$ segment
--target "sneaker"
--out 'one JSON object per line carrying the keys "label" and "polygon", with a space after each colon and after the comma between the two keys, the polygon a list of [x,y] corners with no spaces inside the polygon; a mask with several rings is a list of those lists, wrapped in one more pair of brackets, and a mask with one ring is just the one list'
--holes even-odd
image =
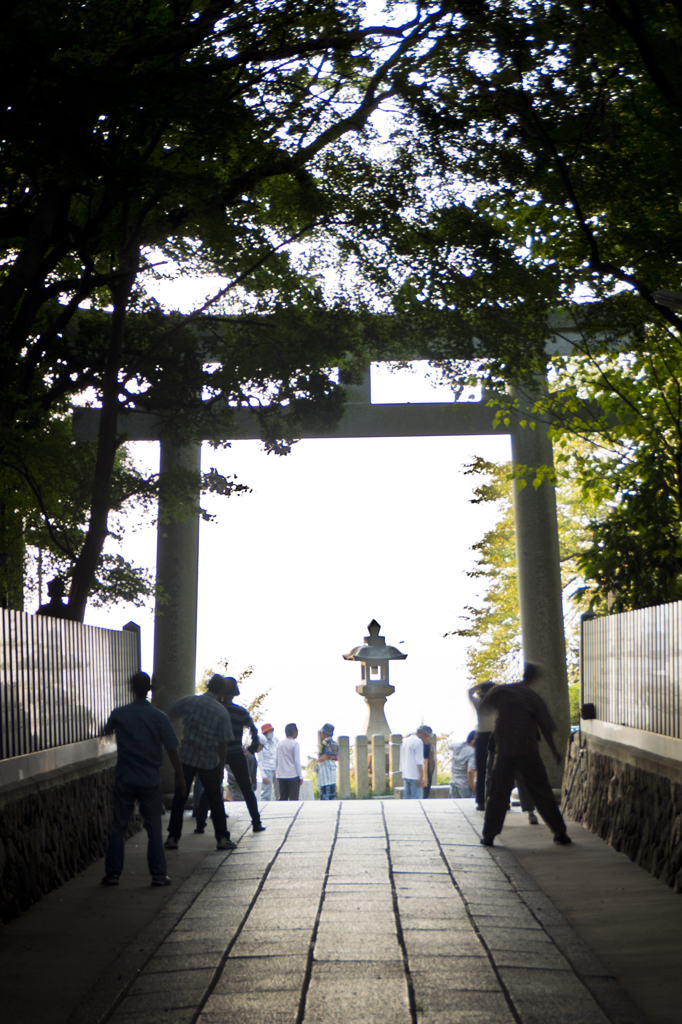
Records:
{"label": "sneaker", "polygon": [[528,823],[531,825],[538,825],[539,823],[538,819],[534,812],[528,812]]}
{"label": "sneaker", "polygon": [[165,849],[172,850],[178,850],[178,844],[179,840],[175,837],[169,836],[166,841],[164,845]]}
{"label": "sneaker", "polygon": [[194,831],[195,834],[204,834],[205,830],[205,825],[200,825],[198,824]]}
{"label": "sneaker", "polygon": [[157,887],[170,885],[172,881],[170,877],[166,875],[153,875],[151,879],[151,885]]}
{"label": "sneaker", "polygon": [[561,834],[555,834],[553,838],[553,842],[560,845],[566,845],[572,842],[570,838],[566,833]]}
{"label": "sneaker", "polygon": [[108,873],[104,875],[100,883],[105,886],[115,886],[119,885],[120,877],[120,873]]}
{"label": "sneaker", "polygon": [[480,844],[487,847],[492,847],[494,844],[494,837],[488,837],[482,836],[480,840]]}
{"label": "sneaker", "polygon": [[231,839],[223,837],[217,840],[217,844],[216,849],[220,851],[225,850],[234,850],[237,848],[235,843]]}
{"label": "sneaker", "polygon": [[253,832],[256,833],[265,831],[265,826],[260,823],[257,825],[253,825]]}

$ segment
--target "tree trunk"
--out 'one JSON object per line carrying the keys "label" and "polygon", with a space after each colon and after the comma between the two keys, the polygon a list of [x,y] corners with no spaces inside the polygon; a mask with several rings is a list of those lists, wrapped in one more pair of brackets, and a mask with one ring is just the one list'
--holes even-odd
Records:
{"label": "tree trunk", "polygon": [[97,567],[108,532],[108,516],[110,508],[111,482],[118,444],[119,379],[126,323],[127,307],[135,281],[139,264],[139,247],[133,246],[121,263],[121,278],[111,287],[113,302],[109,348],[102,386],[102,402],[89,523],[85,541],[74,566],[68,604],[69,618],[83,622],[88,596],[93,584]]}
{"label": "tree trunk", "polygon": [[23,593],[25,570],[25,545],[22,520],[12,503],[7,503],[5,494],[0,499],[0,608],[23,611]]}

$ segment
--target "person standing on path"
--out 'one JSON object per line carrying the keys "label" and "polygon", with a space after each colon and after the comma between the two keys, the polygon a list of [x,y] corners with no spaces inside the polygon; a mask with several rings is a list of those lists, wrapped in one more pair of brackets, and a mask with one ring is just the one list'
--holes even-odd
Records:
{"label": "person standing on path", "polygon": [[490,707],[482,706],[486,694],[490,692],[495,685],[493,681],[489,680],[479,684],[475,684],[468,689],[468,696],[476,711],[477,717],[477,724],[475,744],[476,764],[476,810],[485,811],[486,795],[486,783],[489,742],[493,733],[497,716],[496,711]]}
{"label": "person standing on path", "polygon": [[244,708],[233,703],[234,699],[240,692],[237,680],[233,677],[214,676],[213,679],[221,679],[224,684],[224,704],[230,716],[234,738],[228,744],[225,760],[245,800],[252,822],[253,832],[258,833],[266,830],[261,821],[257,801],[252,788],[247,761],[242,746],[243,729],[249,728],[251,735],[250,749],[252,753],[260,746],[258,731],[248,711]]}
{"label": "person standing on path", "polygon": [[101,884],[111,886],[118,885],[123,870],[125,837],[130,818],[137,800],[148,837],[147,858],[153,886],[164,886],[171,883],[167,870],[162,833],[162,796],[160,770],[165,746],[175,771],[175,782],[177,790],[184,791],[185,783],[182,765],[177,751],[178,739],[168,717],[149,703],[147,697],[151,687],[150,678],[147,673],[137,672],[130,681],[134,696],[133,702],[114,709],[102,731],[104,735],[115,734],[117,743],[117,758],[113,797],[113,827],[105,858],[105,873]]}
{"label": "person standing on path", "polygon": [[424,744],[424,760],[425,782],[423,793],[423,799],[429,799],[433,778],[436,768],[436,737],[434,733],[429,742]]}
{"label": "person standing on path", "polygon": [[279,801],[298,801],[300,786],[303,779],[300,758],[300,748],[297,741],[298,731],[294,722],[285,726],[285,739],[279,743],[277,750],[276,771],[276,776],[279,789]]}
{"label": "person standing on path", "polygon": [[570,843],[565,823],[555,799],[538,749],[538,729],[544,738],[557,764],[562,763],[552,735],[556,727],[545,702],[532,688],[542,675],[539,666],[529,663],[525,667],[522,682],[496,686],[485,696],[485,704],[497,710],[498,714],[494,735],[496,752],[484,821],[481,844],[492,847],[494,839],[502,830],[516,774],[521,776],[539,813],[554,834],[554,842],[564,845]]}
{"label": "person standing on path", "polygon": [[527,814],[528,822],[531,825],[536,825],[539,823],[535,811],[535,806],[527,787],[521,777],[518,773],[515,778],[515,782],[518,793],[520,806],[522,811]]}
{"label": "person standing on path", "polygon": [[336,799],[336,763],[338,759],[338,745],[333,739],[334,728],[332,724],[327,723],[319,730],[323,737],[320,744],[320,753],[316,764],[317,780],[321,800],[328,801]]}
{"label": "person standing on path", "polygon": [[274,788],[276,769],[276,754],[279,741],[274,734],[274,728],[269,722],[262,726],[261,737],[262,749],[257,756],[258,763],[261,774],[261,800],[270,802],[275,797]]}
{"label": "person standing on path", "polygon": [[403,799],[423,799],[423,788],[427,782],[427,774],[424,762],[424,744],[430,742],[434,732],[429,726],[421,725],[416,732],[405,737],[400,749],[400,769],[403,779]]}
{"label": "person standing on path", "polygon": [[234,739],[230,716],[218,697],[226,692],[224,678],[215,676],[209,681],[207,693],[182,697],[171,706],[171,713],[178,713],[183,718],[183,737],[179,753],[184,775],[185,788],[176,787],[172,804],[166,849],[176,850],[182,833],[184,805],[195,775],[199,776],[208,800],[218,850],[228,850],[237,848],[229,837],[221,787],[227,747]]}
{"label": "person standing on path", "polygon": [[476,787],[476,755],[475,748],[476,730],[470,732],[465,742],[450,741],[449,747],[451,754],[450,798],[454,799],[467,798],[473,798]]}

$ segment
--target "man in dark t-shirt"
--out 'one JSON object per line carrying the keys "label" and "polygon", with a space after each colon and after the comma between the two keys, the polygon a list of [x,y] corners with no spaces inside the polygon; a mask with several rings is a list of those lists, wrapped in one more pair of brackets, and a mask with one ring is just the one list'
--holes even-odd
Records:
{"label": "man in dark t-shirt", "polygon": [[253,831],[257,833],[266,830],[261,821],[257,801],[251,785],[248,767],[242,744],[242,735],[245,728],[251,731],[251,753],[255,752],[260,746],[257,728],[246,708],[233,704],[234,699],[240,692],[237,680],[233,677],[224,677],[225,687],[224,704],[230,716],[235,739],[227,746],[226,763],[242,793],[252,820]]}
{"label": "man in dark t-shirt", "polygon": [[178,739],[168,717],[146,700],[151,687],[150,678],[145,672],[138,672],[130,679],[135,698],[132,703],[114,709],[102,731],[104,735],[115,733],[117,744],[117,756],[113,800],[113,828],[105,859],[105,873],[101,884],[112,886],[118,884],[123,869],[125,836],[136,799],[148,837],[147,859],[153,886],[169,885],[162,833],[162,800],[160,770],[164,746],[175,770],[176,786],[185,786],[181,762],[178,753]]}
{"label": "man in dark t-shirt", "polygon": [[516,773],[523,779],[539,813],[553,832],[555,842],[564,846],[571,841],[566,832],[566,826],[554,796],[538,747],[539,732],[543,736],[557,764],[562,761],[552,735],[556,727],[545,702],[532,686],[540,677],[540,667],[530,663],[525,666],[523,681],[509,685],[499,685],[492,688],[481,703],[481,710],[495,709],[498,715],[494,732],[496,752],[486,809],[481,844],[492,847],[494,839],[502,830]]}

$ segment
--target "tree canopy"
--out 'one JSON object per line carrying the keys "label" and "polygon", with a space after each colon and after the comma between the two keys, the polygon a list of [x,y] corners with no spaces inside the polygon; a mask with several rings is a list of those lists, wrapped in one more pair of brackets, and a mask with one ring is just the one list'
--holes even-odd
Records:
{"label": "tree canopy", "polygon": [[[682,12],[678,4],[646,0],[566,0],[556,3],[487,0],[460,6],[456,42],[449,53],[436,52],[421,83],[407,82],[401,96],[407,110],[427,131],[404,140],[430,188],[428,200],[408,215],[395,213],[393,231],[411,239],[400,274],[399,302],[427,320],[437,310],[450,312],[480,358],[479,373],[492,387],[549,376],[552,391],[534,407],[537,418],[552,417],[554,441],[565,447],[594,509],[593,541],[580,558],[594,607],[620,610],[682,597],[682,341],[678,294],[682,272],[682,211],[679,200],[679,168],[682,155]],[[441,354],[455,386],[471,371],[445,343]],[[556,337],[573,344],[572,357],[551,355]],[[569,454],[576,438],[590,438],[591,446]]]}
{"label": "tree canopy", "polygon": [[[379,355],[426,354],[443,366],[457,388],[471,372],[471,358],[489,386],[533,380],[548,369],[547,340],[564,333],[575,344],[571,375],[561,374],[562,395],[549,396],[556,432],[585,433],[585,401],[600,403],[589,430],[615,444],[611,473],[629,467],[608,513],[594,521],[604,580],[613,582],[608,558],[633,567],[615,589],[632,594],[654,558],[662,565],[654,595],[677,594],[682,453],[679,314],[656,293],[679,288],[682,257],[678,172],[682,143],[681,11],[672,0],[483,0],[416,5],[390,2],[373,25],[359,0],[208,0],[204,2],[157,0],[10,0],[0,17],[0,461],[19,472],[24,449],[86,393],[101,406],[100,429],[71,572],[70,611],[81,618],[108,532],[123,409],[143,409],[164,416],[166,429],[191,441],[219,428],[237,404],[258,404],[266,436],[274,445],[305,416],[338,416],[342,400],[327,367]],[[188,317],[165,315],[147,288],[156,273],[172,265],[181,278],[215,273],[225,281],[217,300]],[[648,546],[665,525],[666,537],[647,560],[619,559],[629,523],[644,494],[646,512],[638,536]],[[1,494],[0,556],[13,579],[11,521],[21,513],[8,485]],[[597,487],[603,453],[586,475]],[[212,477],[229,494],[234,483]]]}
{"label": "tree canopy", "polygon": [[[4,100],[0,114],[0,446],[5,464],[17,462],[25,439],[50,429],[50,416],[90,390],[102,409],[84,536],[73,566],[69,608],[75,618],[81,618],[107,533],[116,453],[122,439],[118,413],[131,407],[165,414],[168,428],[188,439],[204,436],[208,414],[215,433],[234,405],[252,403],[289,409],[289,430],[305,415],[339,415],[339,389],[325,370],[368,348],[361,324],[350,329],[345,308],[322,295],[319,273],[310,273],[292,245],[361,203],[340,159],[326,159],[342,137],[362,137],[354,161],[368,175],[380,162],[372,152],[372,115],[396,93],[397,82],[427,57],[433,34],[446,33],[454,15],[438,7],[405,11],[405,19],[372,26],[361,21],[362,5],[351,1],[191,2],[100,0],[85,5],[75,0],[12,0],[0,16],[0,74]],[[219,274],[223,279],[221,319],[200,343],[186,318],[168,319],[145,291],[145,279],[170,261],[182,275]],[[224,328],[225,317],[239,312],[240,324]],[[11,562],[13,546],[6,536],[0,546]]]}

